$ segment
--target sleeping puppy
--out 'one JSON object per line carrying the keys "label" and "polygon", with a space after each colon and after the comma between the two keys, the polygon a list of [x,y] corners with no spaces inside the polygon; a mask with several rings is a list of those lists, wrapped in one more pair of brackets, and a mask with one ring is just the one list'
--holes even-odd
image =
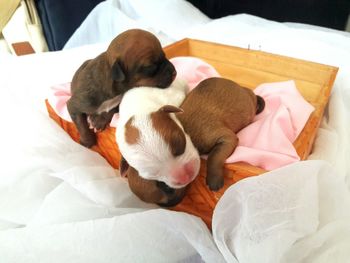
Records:
{"label": "sleeping puppy", "polygon": [[116,140],[121,154],[130,165],[145,179],[152,179],[163,182],[167,185],[173,188],[182,188],[194,179],[198,173],[200,164],[200,160],[198,152],[192,143],[190,137],[184,133],[182,126],[175,116],[175,112],[180,111],[179,107],[186,95],[186,82],[177,77],[172,84],[166,89],[159,89],[151,87],[141,87],[129,90],[124,96],[120,106],[118,125],[116,132]]}
{"label": "sleeping puppy", "polygon": [[208,155],[207,162],[207,169],[206,182],[210,190],[217,191],[224,185],[224,164],[226,160],[234,151],[238,144],[238,138],[236,133],[251,123],[256,115],[264,109],[265,103],[263,98],[254,94],[252,90],[241,86],[234,82],[228,79],[215,77],[207,79],[199,83],[186,97],[180,107],[184,113],[176,115],[183,126],[185,132],[190,135],[191,140],[201,155]]}
{"label": "sleeping puppy", "polygon": [[69,113],[80,134],[80,143],[87,147],[91,147],[96,144],[96,137],[95,132],[105,129],[110,122],[114,113],[118,112],[118,106],[124,93],[131,88],[141,86],[150,86],[160,88],[166,88],[171,84],[176,75],[176,71],[174,67],[165,56],[159,41],[154,35],[146,31],[138,29],[132,29],[124,32],[117,36],[110,44],[107,50],[95,58],[84,62],[76,72],[72,79],[71,88],[71,97],[67,104]]}

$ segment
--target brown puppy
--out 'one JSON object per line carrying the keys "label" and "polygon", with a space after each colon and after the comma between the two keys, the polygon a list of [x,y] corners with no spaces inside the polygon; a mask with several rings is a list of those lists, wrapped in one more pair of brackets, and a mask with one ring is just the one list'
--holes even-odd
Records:
{"label": "brown puppy", "polygon": [[165,88],[169,86],[176,76],[176,71],[174,67],[166,57],[159,41],[154,35],[146,31],[138,29],[132,29],[124,32],[117,36],[110,44],[107,50],[95,58],[84,62],[76,72],[72,79],[71,88],[72,95],[67,104],[70,115],[80,134],[80,143],[87,147],[92,147],[96,142],[96,136],[94,132],[90,127],[97,131],[105,129],[110,122],[114,113],[118,112],[118,106],[124,93],[131,88],[141,86],[151,86],[161,88]]}
{"label": "brown puppy", "polygon": [[143,178],[139,176],[138,172],[126,162],[126,160],[122,157],[120,164],[120,172],[123,177],[127,176],[129,186],[133,193],[141,199],[142,201],[150,203],[154,203],[164,207],[174,206],[182,200],[186,193],[187,187],[176,189],[169,187],[165,183],[154,180],[148,180]]}
{"label": "brown puppy", "polygon": [[190,136],[193,143],[201,155],[208,154],[206,183],[212,191],[217,191],[224,185],[224,165],[225,161],[233,152],[238,144],[237,132],[252,122],[255,115],[263,110],[265,105],[263,98],[254,94],[252,90],[241,86],[230,80],[222,78],[210,78],[201,82],[194,90],[189,93],[180,107],[183,111],[183,114],[176,114],[186,133]]}

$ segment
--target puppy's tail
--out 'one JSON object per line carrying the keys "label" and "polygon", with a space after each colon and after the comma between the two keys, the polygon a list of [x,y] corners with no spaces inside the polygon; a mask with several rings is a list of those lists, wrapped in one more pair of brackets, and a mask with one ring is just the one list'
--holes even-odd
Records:
{"label": "puppy's tail", "polygon": [[262,112],[264,110],[265,106],[265,102],[263,98],[261,96],[257,95],[256,94],[257,100],[257,107],[256,114],[258,114]]}

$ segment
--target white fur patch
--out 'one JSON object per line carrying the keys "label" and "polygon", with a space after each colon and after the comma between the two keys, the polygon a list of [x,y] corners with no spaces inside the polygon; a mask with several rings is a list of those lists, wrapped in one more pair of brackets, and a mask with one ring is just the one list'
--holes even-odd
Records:
{"label": "white fur patch", "polygon": [[[146,179],[152,179],[165,182],[169,186],[176,188],[183,187],[174,184],[170,174],[171,170],[184,165],[190,160],[198,160],[198,167],[194,168],[199,171],[199,156],[198,152],[187,134],[185,134],[186,140],[186,147],[185,151],[182,155],[175,157],[172,154],[169,146],[158,132],[154,128],[149,114],[156,111],[164,105],[169,105],[180,106],[185,97],[187,88],[186,82],[182,81],[177,78],[168,88],[164,89],[145,87],[139,87],[128,91],[124,96],[119,108],[120,117],[116,135],[116,139],[121,153],[128,163],[138,171],[140,176]],[[140,132],[140,137],[137,144],[129,145],[125,140],[125,124],[133,115],[133,120],[131,124],[136,127]],[[170,114],[171,118],[183,129],[181,124],[172,112]]]}

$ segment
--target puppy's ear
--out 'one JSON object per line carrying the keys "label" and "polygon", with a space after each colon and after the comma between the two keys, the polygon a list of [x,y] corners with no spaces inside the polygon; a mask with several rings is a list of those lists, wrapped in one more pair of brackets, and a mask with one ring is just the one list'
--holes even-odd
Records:
{"label": "puppy's ear", "polygon": [[118,60],[116,60],[111,69],[112,80],[113,79],[115,81],[121,82],[121,81],[125,80],[125,75]]}
{"label": "puppy's ear", "polygon": [[183,109],[180,108],[172,105],[165,105],[161,107],[158,111],[162,112],[171,113],[177,113],[181,112],[182,114],[183,110]]}
{"label": "puppy's ear", "polygon": [[127,172],[129,168],[129,164],[128,163],[124,158],[122,155],[121,158],[119,166],[120,173],[122,177],[127,177]]}

